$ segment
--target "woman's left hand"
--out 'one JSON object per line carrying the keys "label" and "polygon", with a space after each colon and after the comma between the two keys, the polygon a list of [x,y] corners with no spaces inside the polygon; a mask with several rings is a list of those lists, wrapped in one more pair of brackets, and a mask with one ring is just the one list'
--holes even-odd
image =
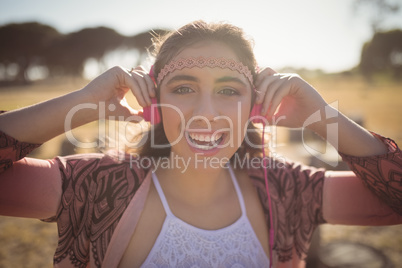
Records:
{"label": "woman's left hand", "polygon": [[270,123],[275,125],[295,128],[302,127],[305,121],[310,115],[326,106],[327,104],[320,94],[309,84],[296,74],[280,74],[269,68],[264,68],[258,73],[255,85],[257,93],[256,104],[262,104],[261,115],[267,118]]}

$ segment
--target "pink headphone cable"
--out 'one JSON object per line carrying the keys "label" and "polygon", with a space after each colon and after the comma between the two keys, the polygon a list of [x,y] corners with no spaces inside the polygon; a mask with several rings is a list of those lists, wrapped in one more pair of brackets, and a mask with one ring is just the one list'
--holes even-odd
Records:
{"label": "pink headphone cable", "polygon": [[[265,151],[265,131],[266,123],[267,121],[262,119],[261,112],[262,104],[254,104],[254,105],[250,114],[250,117],[253,123],[261,123],[262,125],[262,142],[263,164],[265,184],[267,195],[269,210],[269,219],[270,223],[269,232],[269,248],[270,268],[272,267],[273,248],[274,244],[274,229],[272,211],[272,204],[270,195],[268,182],[267,165],[266,160],[267,162]],[[256,92],[256,90],[254,87],[254,92]]]}
{"label": "pink headphone cable", "polygon": [[269,191],[268,180],[266,161],[265,146],[265,122],[262,122],[263,126],[262,135],[262,143],[263,147],[262,151],[263,153],[263,157],[264,173],[265,183],[268,201],[269,211],[269,219],[270,223],[269,234],[269,250],[270,268],[272,267],[273,243],[274,245],[274,229],[273,225],[272,208],[271,200]]}

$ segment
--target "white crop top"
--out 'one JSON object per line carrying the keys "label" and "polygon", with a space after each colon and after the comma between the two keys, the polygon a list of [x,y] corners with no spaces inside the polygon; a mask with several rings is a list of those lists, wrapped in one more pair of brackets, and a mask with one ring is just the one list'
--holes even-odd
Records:
{"label": "white crop top", "polygon": [[243,197],[233,172],[229,167],[230,174],[238,197],[242,212],[241,217],[232,224],[226,227],[216,230],[206,230],[195,227],[183,221],[172,214],[156,175],[152,172],[152,178],[165,210],[167,216],[164,221],[160,234],[158,236],[154,245],[141,268],[170,267],[234,267],[238,268],[245,267],[269,267],[269,260],[262,247],[247,217]]}

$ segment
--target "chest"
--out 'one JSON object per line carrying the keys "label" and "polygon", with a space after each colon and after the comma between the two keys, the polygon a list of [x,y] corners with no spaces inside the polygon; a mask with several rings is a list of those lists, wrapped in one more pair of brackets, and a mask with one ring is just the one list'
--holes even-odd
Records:
{"label": "chest", "polygon": [[[166,218],[166,213],[160,198],[154,186],[155,185],[151,185],[141,216],[123,256],[118,267],[140,267],[144,262],[152,249],[160,233]],[[184,222],[201,229],[210,230],[220,229],[228,226],[236,222],[241,217],[241,209],[236,194],[229,195],[227,199],[212,207],[200,207],[194,208],[176,205],[171,201],[171,209],[177,218]],[[245,174],[237,174],[238,181],[244,200],[246,211],[246,215],[264,251],[268,256],[268,234],[265,220],[262,208],[256,192],[254,188],[249,181]]]}

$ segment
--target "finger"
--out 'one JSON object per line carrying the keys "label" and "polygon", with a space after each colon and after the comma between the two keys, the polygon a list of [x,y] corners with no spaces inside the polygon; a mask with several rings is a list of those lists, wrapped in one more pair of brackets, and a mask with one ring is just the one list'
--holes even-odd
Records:
{"label": "finger", "polygon": [[137,87],[135,90],[135,92],[139,93],[144,101],[144,103],[138,103],[143,107],[151,105],[151,100],[148,91],[148,87],[145,77],[144,79],[145,74],[141,74],[141,72],[139,71],[134,71],[131,73],[133,79],[137,85]]}
{"label": "finger", "polygon": [[285,84],[281,84],[277,90],[276,91],[272,99],[271,105],[269,111],[267,115],[268,118],[271,118],[274,114],[278,108],[284,97],[285,98],[289,93],[289,87]]}
{"label": "finger", "polygon": [[147,94],[151,97],[155,97],[156,95],[155,88],[155,84],[149,74],[149,72],[147,72],[143,66],[139,66],[134,69],[134,70],[142,75],[143,75],[143,79],[145,79],[145,84],[146,82],[147,88],[146,86]]}
{"label": "finger", "polygon": [[260,82],[256,88],[257,94],[256,103],[259,104],[263,103],[263,102],[270,90],[270,85],[278,78],[276,78],[273,76],[268,76],[270,77],[265,77],[265,79]]}
{"label": "finger", "polygon": [[148,92],[149,96],[153,98],[154,97],[156,97],[155,84],[149,74],[145,74],[145,77],[147,85]]}
{"label": "finger", "polygon": [[273,74],[277,74],[277,72],[271,68],[267,67],[261,69],[258,73],[255,83],[256,86],[258,86],[262,81],[265,77],[275,75]]}
{"label": "finger", "polygon": [[[151,97],[155,97],[155,85],[153,81],[149,75],[147,74],[149,73],[146,73],[142,74],[142,80],[141,80],[144,84],[145,86],[141,88],[144,96],[147,100],[147,104],[148,102],[148,98],[150,102],[151,101]],[[148,104],[151,105],[151,102]]]}
{"label": "finger", "polygon": [[261,114],[264,116],[266,116],[268,112],[272,110],[272,102],[274,97],[281,86],[282,82],[278,77],[272,77],[275,78],[271,80],[267,87],[268,87],[267,93],[266,93],[262,103],[262,109]]}
{"label": "finger", "polygon": [[137,80],[133,78],[135,77],[133,75],[131,72],[131,76],[130,78],[132,86],[130,88],[137,101],[140,106],[145,107],[147,106],[147,102],[141,90],[141,86]]}
{"label": "finger", "polygon": [[138,71],[144,71],[145,73],[145,68],[141,65],[138,66],[134,68],[133,69],[133,70]]}
{"label": "finger", "polygon": [[263,67],[265,68],[260,68],[258,73],[260,74],[261,73],[266,73],[268,75],[272,75],[278,72],[275,71],[275,70],[269,67]]}

